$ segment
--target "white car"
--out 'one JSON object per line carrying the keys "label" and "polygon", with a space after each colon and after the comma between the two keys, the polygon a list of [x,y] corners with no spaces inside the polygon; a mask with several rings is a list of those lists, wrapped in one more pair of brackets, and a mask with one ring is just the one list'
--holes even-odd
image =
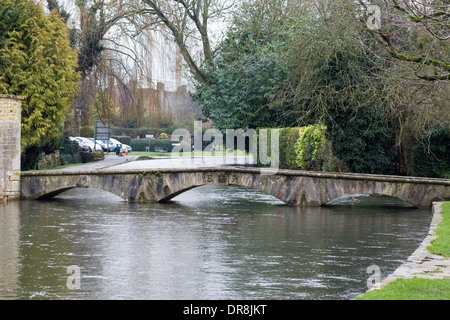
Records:
{"label": "white car", "polygon": [[95,143],[88,138],[82,137],[75,137],[75,139],[81,144],[79,145],[83,145],[83,144],[89,148],[89,149],[91,153],[94,149],[94,145],[95,146],[95,151],[102,151],[102,149],[100,145],[95,145],[93,144]]}
{"label": "white car", "polygon": [[74,137],[69,137],[70,140],[73,141],[77,142],[81,149],[81,151],[89,152],[90,151],[90,147],[82,140],[80,140]]}
{"label": "white car", "polygon": [[[128,145],[124,144],[117,140],[113,138],[110,138],[109,143],[110,152],[111,151],[115,151],[116,146],[121,144],[123,148],[124,152],[126,147],[129,154],[132,150],[132,148]],[[106,140],[102,140],[100,141],[106,144],[109,142]]]}

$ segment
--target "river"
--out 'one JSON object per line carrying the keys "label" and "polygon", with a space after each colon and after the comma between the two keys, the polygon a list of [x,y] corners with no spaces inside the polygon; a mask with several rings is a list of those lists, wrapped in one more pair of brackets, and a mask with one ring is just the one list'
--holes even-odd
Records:
{"label": "river", "polygon": [[203,186],[184,193],[165,204],[128,203],[113,195],[97,189],[72,189],[51,200],[45,201],[19,201],[0,205],[0,299],[206,299],[270,299],[274,300],[313,299],[349,300],[367,290],[368,266],[379,265],[382,279],[393,272],[418,246],[427,234],[432,212],[404,207],[382,206],[378,204],[397,204],[388,199],[363,196],[345,199],[339,204],[352,204],[316,208],[290,207],[270,196],[242,187]]}

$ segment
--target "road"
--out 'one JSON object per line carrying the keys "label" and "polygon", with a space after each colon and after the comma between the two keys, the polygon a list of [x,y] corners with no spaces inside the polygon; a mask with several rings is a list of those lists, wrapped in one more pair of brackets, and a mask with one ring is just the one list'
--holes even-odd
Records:
{"label": "road", "polygon": [[56,170],[67,171],[79,171],[102,170],[110,170],[147,169],[178,168],[214,167],[251,164],[252,160],[252,157],[239,156],[233,157],[221,157],[217,156],[213,157],[197,157],[193,158],[189,157],[158,157],[147,159],[144,157],[129,155],[124,156],[110,155],[105,155],[104,159],[100,161],[87,163],[87,164],[77,166],[73,166]]}

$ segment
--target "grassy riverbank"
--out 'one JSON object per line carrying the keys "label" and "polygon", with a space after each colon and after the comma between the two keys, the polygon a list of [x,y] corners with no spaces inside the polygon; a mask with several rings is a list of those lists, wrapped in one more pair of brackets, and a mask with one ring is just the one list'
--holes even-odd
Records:
{"label": "grassy riverbank", "polygon": [[[381,289],[370,291],[356,298],[356,300],[450,300],[450,279],[426,279],[415,278],[411,279],[398,279],[390,283]],[[450,202],[445,202],[442,206],[442,219],[435,231],[437,237],[427,249],[430,253],[441,255],[445,257],[450,257]]]}

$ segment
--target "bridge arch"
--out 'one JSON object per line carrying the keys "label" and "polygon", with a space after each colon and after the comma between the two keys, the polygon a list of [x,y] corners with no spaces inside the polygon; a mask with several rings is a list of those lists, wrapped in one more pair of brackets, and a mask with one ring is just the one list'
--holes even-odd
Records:
{"label": "bridge arch", "polygon": [[352,194],[348,195],[345,195],[331,200],[324,204],[324,206],[333,206],[337,205],[346,206],[366,206],[368,205],[376,207],[396,207],[413,208],[417,207],[408,202],[396,197],[388,195],[380,194]]}

